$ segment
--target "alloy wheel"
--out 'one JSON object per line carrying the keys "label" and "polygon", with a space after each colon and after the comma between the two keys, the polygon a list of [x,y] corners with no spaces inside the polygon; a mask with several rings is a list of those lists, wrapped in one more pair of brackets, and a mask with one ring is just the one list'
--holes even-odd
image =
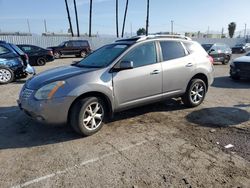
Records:
{"label": "alloy wheel", "polygon": [[190,96],[193,103],[197,104],[198,103],[203,100],[205,92],[205,88],[204,88],[203,84],[199,83],[195,83],[191,90]]}
{"label": "alloy wheel", "polygon": [[10,71],[5,69],[0,69],[0,82],[5,83],[6,83],[11,80],[12,75]]}
{"label": "alloy wheel", "polygon": [[101,125],[103,118],[104,114],[104,110],[101,104],[97,102],[92,102],[94,103],[89,104],[85,110],[84,113],[83,120],[83,124],[86,129],[90,131],[94,131],[95,130]]}

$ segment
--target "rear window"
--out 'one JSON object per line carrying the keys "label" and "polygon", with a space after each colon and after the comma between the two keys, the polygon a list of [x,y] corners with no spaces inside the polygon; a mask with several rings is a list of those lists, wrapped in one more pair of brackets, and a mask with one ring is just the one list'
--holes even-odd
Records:
{"label": "rear window", "polygon": [[162,51],[163,61],[166,61],[179,58],[186,56],[185,50],[184,49],[181,43],[176,41],[161,41],[160,43]]}
{"label": "rear window", "polygon": [[10,50],[2,46],[0,46],[0,55],[5,54],[10,52]]}

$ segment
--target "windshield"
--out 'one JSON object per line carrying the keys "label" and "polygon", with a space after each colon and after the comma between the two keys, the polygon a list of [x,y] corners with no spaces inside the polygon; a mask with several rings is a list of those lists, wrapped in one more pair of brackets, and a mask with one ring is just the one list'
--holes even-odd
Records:
{"label": "windshield", "polygon": [[210,50],[213,45],[214,44],[202,44],[202,46],[206,51]]}
{"label": "windshield", "polygon": [[61,42],[63,43],[59,44],[59,46],[64,46],[65,42]]}
{"label": "windshield", "polygon": [[84,59],[79,62],[74,66],[87,67],[94,68],[105,67],[108,65],[126,50],[129,46],[126,44],[111,44],[102,47],[91,54]]}

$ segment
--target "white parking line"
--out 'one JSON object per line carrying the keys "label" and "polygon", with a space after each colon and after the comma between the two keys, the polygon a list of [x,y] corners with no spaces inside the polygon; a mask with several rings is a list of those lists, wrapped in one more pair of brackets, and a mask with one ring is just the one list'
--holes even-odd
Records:
{"label": "white parking line", "polygon": [[57,175],[66,173],[70,171],[86,165],[99,161],[105,158],[107,158],[114,155],[121,153],[119,152],[127,151],[133,148],[144,144],[148,142],[148,140],[145,140],[129,146],[113,152],[103,155],[99,157],[93,158],[89,160],[84,161],[78,165],[73,166],[57,172],[53,173],[40,177],[37,178],[26,182],[18,185],[13,186],[12,188],[20,188],[28,186],[32,184],[40,182],[53,177]]}

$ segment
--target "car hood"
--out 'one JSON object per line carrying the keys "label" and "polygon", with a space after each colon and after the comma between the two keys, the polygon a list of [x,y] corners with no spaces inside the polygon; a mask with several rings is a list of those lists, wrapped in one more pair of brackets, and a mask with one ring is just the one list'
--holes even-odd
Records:
{"label": "car hood", "polygon": [[55,81],[65,80],[74,76],[90,72],[97,70],[99,68],[87,68],[71,66],[62,66],[64,67],[60,67],[49,70],[36,75],[36,76],[33,77],[26,82],[25,86],[30,89],[36,90],[45,85],[51,83]]}
{"label": "car hood", "polygon": [[244,56],[234,59],[234,62],[243,62],[250,63],[250,56]]}

